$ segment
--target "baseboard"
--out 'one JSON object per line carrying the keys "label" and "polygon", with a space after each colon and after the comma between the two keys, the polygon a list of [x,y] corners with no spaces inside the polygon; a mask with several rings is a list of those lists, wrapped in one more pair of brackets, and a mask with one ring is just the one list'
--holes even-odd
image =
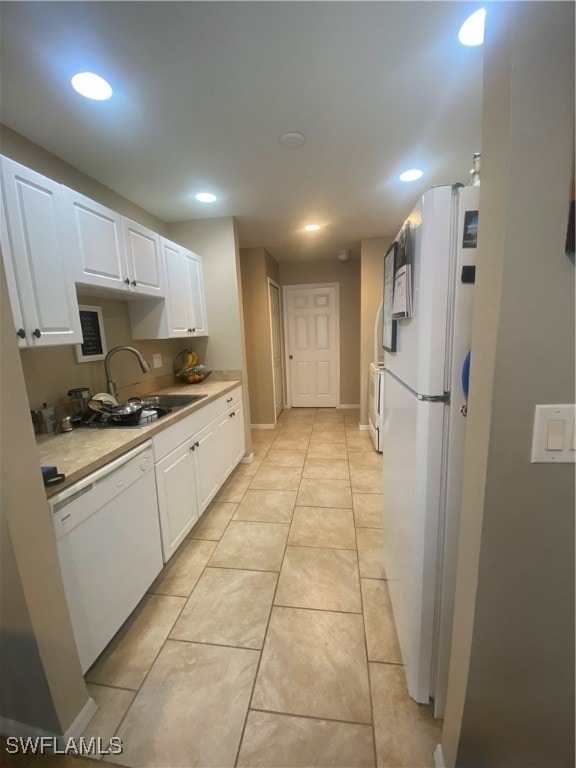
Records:
{"label": "baseboard", "polygon": [[359,424],[359,430],[362,431],[369,431],[370,429],[370,425],[368,424]]}
{"label": "baseboard", "polygon": [[434,752],[434,762],[436,768],[446,768],[443,756],[442,748],[441,744],[438,744]]}
{"label": "baseboard", "polygon": [[89,723],[96,713],[98,709],[96,702],[90,696],[87,702],[75,719],[66,731],[64,735],[65,740],[69,739],[70,737],[79,738],[84,732]]}
{"label": "baseboard", "polygon": [[250,454],[246,455],[241,459],[239,463],[242,464],[251,464],[254,459],[254,455],[252,451]]}
{"label": "baseboard", "polygon": [[347,409],[351,410],[354,409],[358,409],[360,408],[360,404],[341,404],[336,406],[337,409]]}
{"label": "baseboard", "polygon": [[253,429],[268,430],[274,429],[276,426],[275,422],[270,424],[251,424],[251,428]]}
{"label": "baseboard", "polygon": [[69,738],[79,738],[85,730],[90,721],[98,710],[96,703],[90,696],[88,700],[73,722],[63,735],[59,734],[4,717],[0,717],[0,733],[6,736],[11,736],[19,738],[37,738],[46,737],[52,739],[57,739],[60,745],[66,744]]}

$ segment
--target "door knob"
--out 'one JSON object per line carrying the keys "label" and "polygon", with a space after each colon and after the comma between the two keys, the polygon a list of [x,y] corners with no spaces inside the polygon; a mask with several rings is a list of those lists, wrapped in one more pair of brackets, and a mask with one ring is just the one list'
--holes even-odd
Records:
{"label": "door knob", "polygon": [[129,278],[125,278],[124,281],[127,286],[128,284],[129,286],[130,282]]}
{"label": "door knob", "polygon": [[137,281],[135,280],[134,279],[131,283],[133,287],[137,286]]}
{"label": "door knob", "polygon": [[41,336],[42,335],[40,330],[37,327],[32,333],[32,335],[39,339]]}
{"label": "door knob", "polygon": [[16,336],[17,335],[20,339],[24,339],[26,337],[26,333],[24,329],[22,328],[18,329]]}

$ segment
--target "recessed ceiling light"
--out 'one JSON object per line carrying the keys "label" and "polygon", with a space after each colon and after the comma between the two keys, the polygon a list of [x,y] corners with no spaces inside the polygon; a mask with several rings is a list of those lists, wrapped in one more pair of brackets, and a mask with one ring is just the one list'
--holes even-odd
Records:
{"label": "recessed ceiling light", "polygon": [[71,83],[73,87],[78,93],[87,98],[100,101],[109,99],[113,93],[111,86],[107,81],[95,73],[89,72],[83,72],[75,74],[71,79]]}
{"label": "recessed ceiling light", "polygon": [[423,172],[421,169],[413,168],[414,169],[409,169],[402,173],[399,177],[400,180],[404,182],[409,182],[414,181],[419,179],[423,176]]}
{"label": "recessed ceiling light", "polygon": [[319,230],[321,228],[320,225],[316,224],[309,224],[304,227],[305,230],[311,232]]}
{"label": "recessed ceiling light", "polygon": [[216,197],[214,194],[206,192],[201,192],[196,195],[196,199],[201,202],[208,203],[210,203],[216,201]]}
{"label": "recessed ceiling light", "polygon": [[484,41],[484,34],[486,11],[484,8],[480,8],[468,17],[461,26],[458,35],[459,41],[464,45],[472,47],[482,45]]}
{"label": "recessed ceiling light", "polygon": [[298,132],[289,132],[280,136],[279,141],[282,146],[290,148],[297,148],[301,146],[305,141],[305,137],[302,133]]}

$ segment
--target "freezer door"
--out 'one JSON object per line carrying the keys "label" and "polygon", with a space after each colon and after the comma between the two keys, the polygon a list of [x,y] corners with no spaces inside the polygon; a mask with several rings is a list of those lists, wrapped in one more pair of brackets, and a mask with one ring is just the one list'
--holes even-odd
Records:
{"label": "freezer door", "polygon": [[438,526],[440,510],[446,407],[443,403],[422,401],[386,370],[383,453],[383,558],[410,696],[420,703],[428,703],[431,691],[438,546]]}
{"label": "freezer door", "polygon": [[453,256],[453,234],[456,204],[456,195],[451,186],[441,186],[427,191],[409,217],[413,292],[413,318],[397,320],[396,352],[386,354],[386,366],[413,390],[424,395],[442,395],[445,390],[446,354],[448,331],[448,310],[450,298],[450,269]]}
{"label": "freezer door", "polygon": [[439,576],[440,601],[438,623],[436,678],[434,688],[434,715],[440,718],[444,716],[446,700],[451,646],[460,519],[463,465],[467,419],[461,411],[466,399],[462,387],[462,369],[466,356],[470,350],[476,257],[476,245],[475,241],[478,213],[479,187],[466,187],[459,190],[458,223],[456,239],[456,258],[452,346],[450,352],[449,386],[451,394],[448,439],[448,453],[444,513],[440,534],[442,549],[442,570]]}

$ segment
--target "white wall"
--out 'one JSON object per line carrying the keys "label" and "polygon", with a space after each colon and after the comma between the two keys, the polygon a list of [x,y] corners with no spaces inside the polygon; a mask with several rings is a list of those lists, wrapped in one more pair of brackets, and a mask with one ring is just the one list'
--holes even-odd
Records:
{"label": "white wall", "polygon": [[472,363],[456,603],[447,707],[442,743],[447,766],[551,766],[574,766],[574,465],[530,464],[533,411],[536,404],[574,402],[574,263],[564,254],[571,179],[574,169],[574,7],[571,3],[490,3],[486,37],[478,263],[472,348]]}
{"label": "white wall", "polygon": [[[0,451],[2,459],[0,466],[2,600],[1,631],[2,690],[0,716],[54,734],[63,734],[89,700],[78,657],[63,586],[53,530],[53,525],[37,460],[37,452],[12,320],[3,264],[0,258],[0,347],[2,364],[0,368]],[[10,729],[4,724],[3,733],[10,736]]]}

